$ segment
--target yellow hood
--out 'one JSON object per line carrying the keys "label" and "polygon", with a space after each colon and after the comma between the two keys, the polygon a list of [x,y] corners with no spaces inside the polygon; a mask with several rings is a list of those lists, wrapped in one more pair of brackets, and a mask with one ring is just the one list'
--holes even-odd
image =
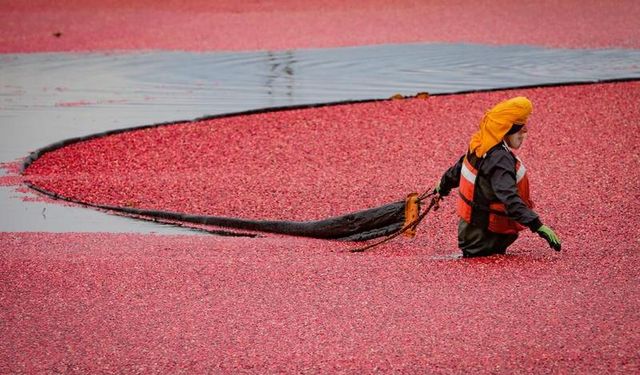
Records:
{"label": "yellow hood", "polygon": [[469,147],[470,152],[474,153],[479,157],[483,157],[486,152],[502,141],[504,137],[514,123],[521,124],[526,124],[528,117],[532,111],[532,104],[530,100],[525,97],[515,97],[499,103],[486,112],[480,124],[480,129],[472,136]]}

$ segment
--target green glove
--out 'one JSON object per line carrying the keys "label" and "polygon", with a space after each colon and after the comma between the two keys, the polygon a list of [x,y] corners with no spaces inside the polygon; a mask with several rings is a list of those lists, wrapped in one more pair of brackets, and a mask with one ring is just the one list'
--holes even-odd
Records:
{"label": "green glove", "polygon": [[536,231],[539,236],[545,239],[548,243],[550,247],[557,251],[561,251],[561,244],[560,240],[553,230],[549,226],[543,225]]}

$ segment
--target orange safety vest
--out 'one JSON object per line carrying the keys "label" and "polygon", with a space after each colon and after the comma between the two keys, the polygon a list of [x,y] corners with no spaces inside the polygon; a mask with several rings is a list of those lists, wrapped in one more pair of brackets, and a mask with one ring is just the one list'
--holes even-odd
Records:
{"label": "orange safety vest", "polygon": [[[506,213],[505,205],[500,202],[491,202],[487,208],[474,203],[475,183],[478,172],[471,164],[465,156],[462,166],[459,188],[459,197],[457,203],[457,212],[460,217],[468,223],[471,223],[471,218],[474,210],[478,210],[489,211],[488,226],[488,230],[495,233],[510,234],[515,234],[526,228],[514,220],[510,219]],[[523,201],[529,208],[533,208],[533,203],[530,198],[529,189],[529,183],[525,168],[520,159],[516,157],[516,183],[518,194]]]}

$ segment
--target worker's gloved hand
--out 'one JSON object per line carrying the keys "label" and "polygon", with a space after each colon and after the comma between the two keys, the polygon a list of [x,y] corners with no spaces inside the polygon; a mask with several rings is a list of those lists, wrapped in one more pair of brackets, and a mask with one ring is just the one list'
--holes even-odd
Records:
{"label": "worker's gloved hand", "polygon": [[560,240],[553,230],[549,226],[543,225],[535,232],[547,241],[550,247],[557,251],[561,251],[561,244]]}

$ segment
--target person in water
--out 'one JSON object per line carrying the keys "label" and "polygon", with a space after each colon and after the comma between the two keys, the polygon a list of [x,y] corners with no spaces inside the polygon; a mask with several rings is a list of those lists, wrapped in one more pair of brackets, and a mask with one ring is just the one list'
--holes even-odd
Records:
{"label": "person in water", "polygon": [[527,121],[532,111],[532,103],[526,97],[516,97],[500,102],[484,114],[478,131],[471,138],[468,151],[450,168],[444,174],[434,190],[441,197],[447,196],[453,188],[458,188],[457,213],[460,218],[458,228],[458,245],[465,257],[485,256],[505,253],[507,248],[516,240],[520,231],[527,228],[544,238],[553,249],[561,251],[561,243],[558,237],[550,227],[543,225],[538,215],[533,210],[534,205],[529,193],[529,182],[525,166],[514,152],[522,146],[528,132]]}

